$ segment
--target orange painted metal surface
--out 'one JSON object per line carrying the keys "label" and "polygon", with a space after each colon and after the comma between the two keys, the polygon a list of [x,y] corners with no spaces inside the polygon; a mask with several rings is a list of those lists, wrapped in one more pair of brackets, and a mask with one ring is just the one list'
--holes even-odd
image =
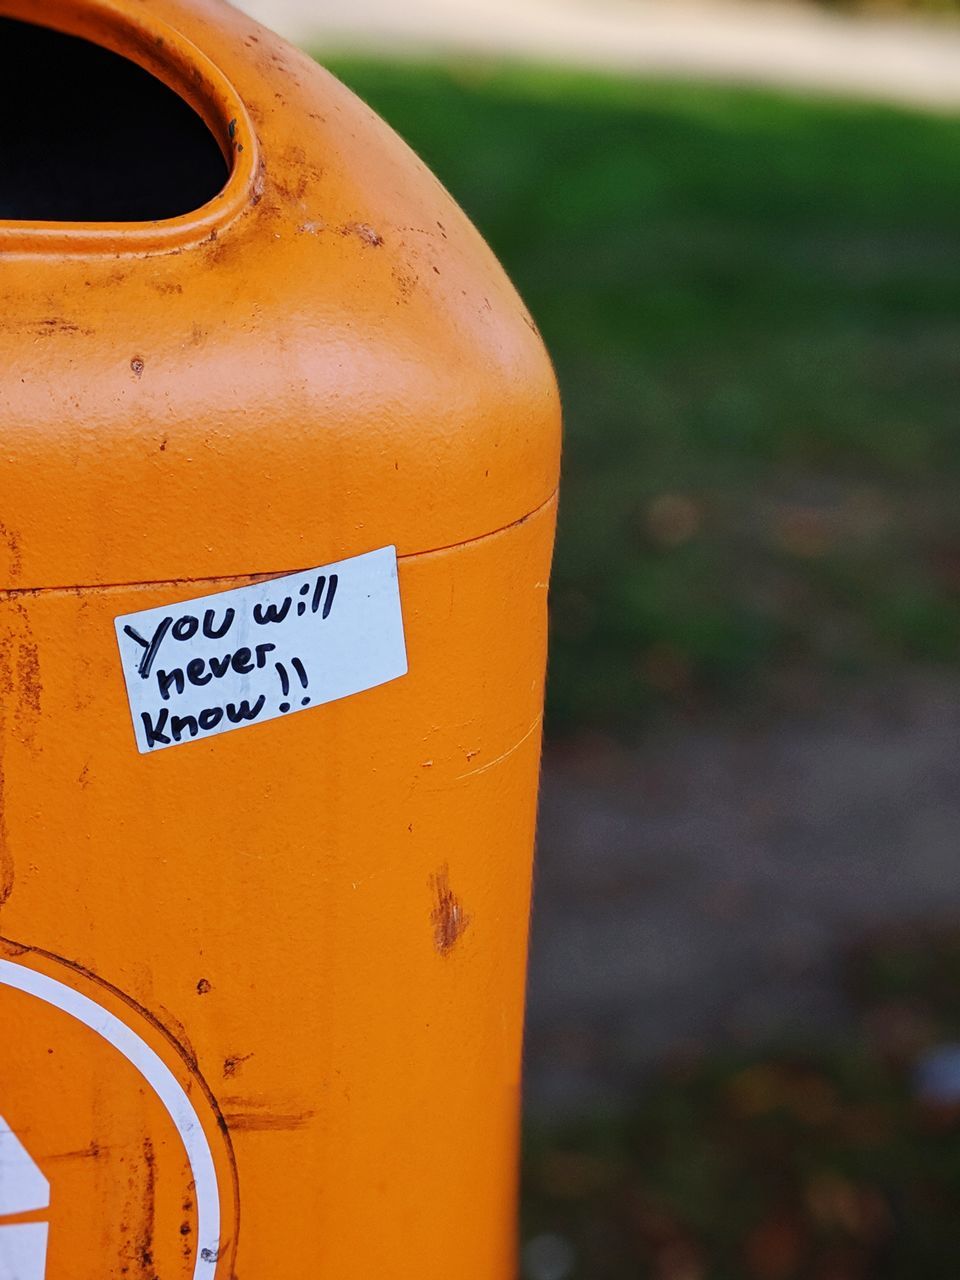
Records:
{"label": "orange painted metal surface", "polygon": [[[226,5],[170,0],[0,0],[0,12],[82,35],[136,60],[191,99],[232,160],[225,192],[196,214],[148,225],[0,224],[0,1153],[21,1164],[20,1180],[0,1177],[0,1276],[44,1243],[46,1280],[326,1277],[338,1280],[504,1280],[515,1273],[513,1229],[523,991],[559,434],[555,381],[533,325],[489,251],[435,180],[379,119],[311,61]],[[143,755],[136,751],[113,619],[341,559],[396,544],[409,674],[301,714]]]}

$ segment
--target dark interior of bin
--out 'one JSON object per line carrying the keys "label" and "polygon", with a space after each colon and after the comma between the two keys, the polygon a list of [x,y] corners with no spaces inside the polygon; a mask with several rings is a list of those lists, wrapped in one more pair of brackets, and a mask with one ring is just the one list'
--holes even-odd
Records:
{"label": "dark interior of bin", "polygon": [[0,218],[27,221],[127,222],[165,219],[196,210],[218,193],[225,181],[228,169],[218,144],[198,113],[172,90],[133,62],[87,41],[16,20],[0,17]]}

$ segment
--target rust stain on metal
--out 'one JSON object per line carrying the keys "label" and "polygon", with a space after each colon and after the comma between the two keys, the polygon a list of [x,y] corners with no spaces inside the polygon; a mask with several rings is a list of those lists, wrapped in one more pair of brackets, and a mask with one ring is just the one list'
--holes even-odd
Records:
{"label": "rust stain on metal", "polygon": [[142,1146],[142,1153],[145,1183],[142,1195],[141,1222],[137,1237],[137,1252],[141,1265],[145,1268],[152,1268],[154,1259],[154,1242],[156,1207],[156,1160],[153,1142],[149,1137],[145,1137]]}
{"label": "rust stain on metal", "polygon": [[55,1163],[86,1159],[98,1160],[106,1158],[112,1149],[111,1147],[106,1147],[94,1140],[87,1146],[80,1149],[49,1154],[44,1158],[51,1163]]}
{"label": "rust stain on metal", "polygon": [[13,599],[8,617],[10,621],[0,645],[0,694],[12,711],[12,725],[8,725],[7,732],[12,728],[19,740],[30,750],[34,750],[36,734],[40,719],[42,688],[39,649],[33,638],[29,614],[23,603]]}
{"label": "rust stain on metal", "polygon": [[163,1005],[157,1005],[153,1012],[153,1017],[162,1027],[177,1046],[182,1056],[194,1073],[198,1073],[198,1059],[196,1051],[190,1039],[182,1021]]}
{"label": "rust stain on metal", "polygon": [[0,542],[4,543],[7,549],[8,557],[8,574],[11,581],[15,582],[20,578],[22,571],[22,556],[19,537],[16,533],[0,523]]}
{"label": "rust stain on metal", "polygon": [[264,1132],[297,1130],[306,1126],[316,1113],[310,1109],[301,1112],[283,1113],[264,1110],[249,1109],[225,1111],[225,1118],[229,1127],[233,1131]]}
{"label": "rust stain on metal", "polygon": [[449,867],[445,864],[436,875],[431,878],[431,886],[435,892],[436,904],[431,913],[431,919],[433,924],[435,945],[438,952],[444,956],[450,953],[464,933],[470,922],[470,918],[465,912],[461,903],[452,890],[449,878]]}
{"label": "rust stain on metal", "polygon": [[32,331],[39,337],[46,337],[58,334],[78,334],[86,336],[90,336],[94,333],[93,329],[80,325],[61,316],[53,316],[40,319],[31,325],[24,326]]}
{"label": "rust stain on metal", "polygon": [[381,247],[384,243],[384,239],[373,227],[366,223],[360,222],[351,222],[340,226],[339,231],[342,236],[355,236],[364,244],[370,247]]}
{"label": "rust stain on metal", "polygon": [[14,860],[9,845],[6,817],[5,775],[3,753],[5,729],[2,708],[4,700],[3,680],[4,664],[0,652],[0,909],[7,902],[13,890],[15,878]]}
{"label": "rust stain on metal", "polygon": [[40,714],[42,689],[38,645],[24,640],[19,647],[17,666],[17,685],[21,705],[31,718],[38,718]]}
{"label": "rust stain on metal", "polygon": [[4,611],[5,626],[0,636],[0,908],[7,902],[13,891],[15,880],[15,859],[10,844],[6,787],[5,748],[16,738],[28,749],[33,750],[37,724],[40,717],[42,688],[38,647],[33,640],[26,611],[21,603],[13,600]]}
{"label": "rust stain on metal", "polygon": [[399,302],[408,302],[419,284],[419,278],[414,271],[406,271],[394,268],[391,273],[398,286]]}
{"label": "rust stain on metal", "polygon": [[266,162],[261,158],[257,173],[254,179],[251,187],[250,202],[251,206],[256,207],[261,201],[264,194],[266,179]]}

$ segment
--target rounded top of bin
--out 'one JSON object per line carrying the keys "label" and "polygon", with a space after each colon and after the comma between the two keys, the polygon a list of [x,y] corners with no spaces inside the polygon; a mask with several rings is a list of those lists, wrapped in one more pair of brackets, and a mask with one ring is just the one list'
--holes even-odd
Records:
{"label": "rounded top of bin", "polygon": [[[313,61],[220,0],[59,0],[43,8],[43,23],[113,50],[163,80],[197,110],[219,144],[229,171],[223,190],[195,211],[148,223],[0,222],[0,591],[283,573],[393,543],[401,555],[449,547],[508,527],[548,501],[557,486],[560,411],[553,374],[534,324],[488,248],[436,179],[376,115]],[[0,0],[0,16],[37,22],[33,0]]]}

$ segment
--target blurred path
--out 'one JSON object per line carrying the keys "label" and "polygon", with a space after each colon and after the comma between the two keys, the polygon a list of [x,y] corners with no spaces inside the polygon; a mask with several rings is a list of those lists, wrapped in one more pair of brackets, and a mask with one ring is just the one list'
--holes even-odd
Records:
{"label": "blurred path", "polygon": [[870,694],[851,695],[817,718],[788,718],[750,730],[722,724],[662,726],[632,753],[597,745],[548,751],[543,783],[527,1041],[527,1086],[534,1111],[550,1114],[627,1094],[645,1072],[675,1054],[779,1040],[796,1043],[851,1029],[841,978],[843,953],[867,935],[905,921],[956,920],[960,905],[958,845],[960,830],[960,680],[911,675]]}
{"label": "blurred path", "polygon": [[943,109],[960,108],[960,25],[891,18],[842,16],[800,3],[739,3],[728,0],[448,0],[239,0],[240,6],[293,41],[314,49],[403,53],[463,53],[524,58],[650,74],[705,77],[836,93]]}

